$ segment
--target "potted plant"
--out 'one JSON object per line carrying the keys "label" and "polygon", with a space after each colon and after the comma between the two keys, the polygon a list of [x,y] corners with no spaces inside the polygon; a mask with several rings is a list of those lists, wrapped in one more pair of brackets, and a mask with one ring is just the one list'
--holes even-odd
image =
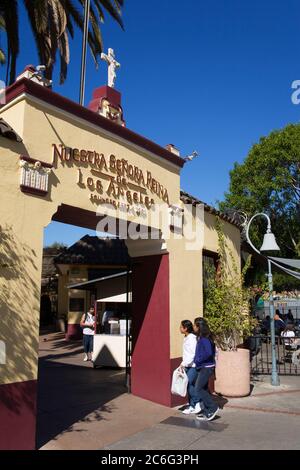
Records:
{"label": "potted plant", "polygon": [[214,336],[217,349],[216,360],[216,372],[215,391],[226,396],[236,397],[245,396],[250,393],[250,361],[249,350],[242,347],[243,340],[250,336],[256,324],[256,320],[250,317],[250,292],[244,285],[244,276],[251,262],[250,256],[241,272],[238,268],[232,252],[227,245],[220,220],[217,220],[216,227],[218,235],[218,267],[217,272],[209,276],[205,292],[204,315]]}

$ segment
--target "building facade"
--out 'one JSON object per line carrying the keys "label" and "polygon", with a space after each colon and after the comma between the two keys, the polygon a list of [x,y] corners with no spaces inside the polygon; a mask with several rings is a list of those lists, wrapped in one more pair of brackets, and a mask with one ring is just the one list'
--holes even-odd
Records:
{"label": "building facade", "polygon": [[[215,230],[216,211],[180,190],[180,172],[185,162],[172,147],[163,148],[126,128],[123,120],[119,121],[100,114],[104,98],[120,108],[120,95],[106,87],[96,90],[90,109],[79,105],[24,76],[6,90],[6,104],[1,107],[0,164],[1,168],[0,191],[0,271],[0,340],[6,344],[6,362],[1,365],[0,384],[0,418],[1,424],[0,449],[31,449],[35,447],[35,424],[38,371],[38,348],[43,240],[43,230],[53,220],[111,233],[124,238],[131,259],[132,275],[132,354],[131,389],[133,394],[167,406],[173,406],[176,402],[170,392],[171,373],[181,359],[182,338],[179,333],[179,322],[186,317],[191,319],[202,314],[203,302],[203,288],[202,269],[203,253],[217,253],[217,234]],[[223,217],[224,234],[238,264],[240,260],[240,229],[229,219]],[[163,221],[156,213],[157,206],[164,216]]]}

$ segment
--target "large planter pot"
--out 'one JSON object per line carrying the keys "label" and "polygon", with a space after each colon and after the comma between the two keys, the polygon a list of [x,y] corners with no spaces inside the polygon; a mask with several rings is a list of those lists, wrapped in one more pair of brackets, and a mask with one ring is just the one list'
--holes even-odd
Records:
{"label": "large planter pot", "polygon": [[250,394],[250,365],[249,350],[245,349],[239,349],[236,351],[226,351],[218,350],[216,357],[216,371],[215,392],[230,397],[242,397]]}

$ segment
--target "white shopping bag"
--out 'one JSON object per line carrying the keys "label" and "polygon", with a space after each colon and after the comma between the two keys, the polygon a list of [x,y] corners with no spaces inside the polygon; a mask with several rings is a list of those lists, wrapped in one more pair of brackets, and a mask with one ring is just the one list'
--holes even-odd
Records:
{"label": "white shopping bag", "polygon": [[187,393],[188,379],[187,375],[184,369],[180,368],[175,369],[173,373],[172,379],[171,392],[172,394],[177,395],[184,397],[185,397]]}

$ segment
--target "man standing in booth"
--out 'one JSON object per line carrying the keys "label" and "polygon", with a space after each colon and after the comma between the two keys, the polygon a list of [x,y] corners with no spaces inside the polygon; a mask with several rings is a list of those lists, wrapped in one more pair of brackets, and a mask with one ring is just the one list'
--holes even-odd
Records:
{"label": "man standing in booth", "polygon": [[92,361],[93,344],[93,340],[95,331],[95,310],[93,306],[91,306],[88,312],[82,315],[80,325],[83,329],[83,343],[84,351],[85,355],[83,361]]}

